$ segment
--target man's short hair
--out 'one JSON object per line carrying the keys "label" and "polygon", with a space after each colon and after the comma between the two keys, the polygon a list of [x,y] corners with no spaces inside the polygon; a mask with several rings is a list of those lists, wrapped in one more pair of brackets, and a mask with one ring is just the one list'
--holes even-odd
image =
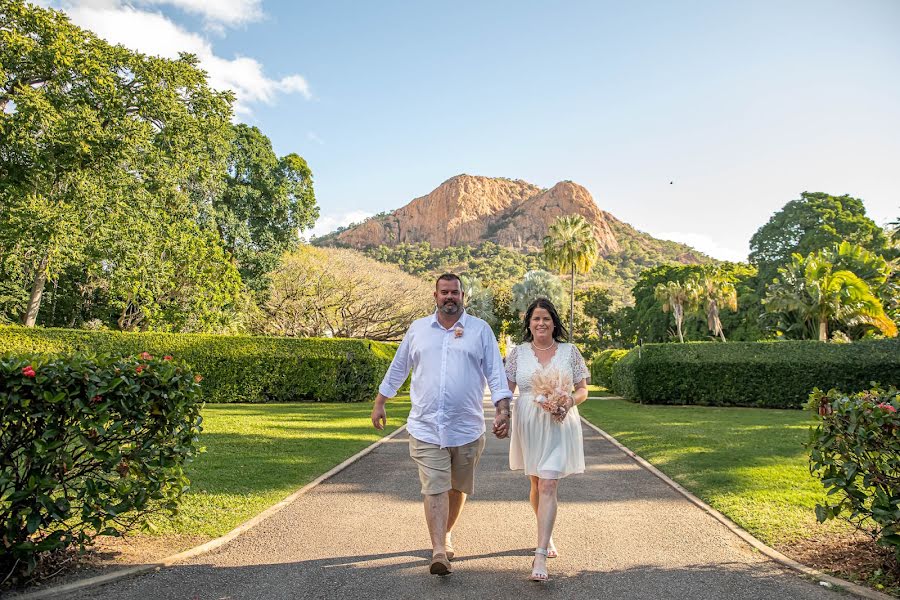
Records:
{"label": "man's short hair", "polygon": [[442,280],[447,281],[451,281],[455,280],[459,282],[460,288],[462,288],[462,283],[458,275],[451,273],[444,273],[438,277],[435,283],[436,290],[438,285],[438,282]]}

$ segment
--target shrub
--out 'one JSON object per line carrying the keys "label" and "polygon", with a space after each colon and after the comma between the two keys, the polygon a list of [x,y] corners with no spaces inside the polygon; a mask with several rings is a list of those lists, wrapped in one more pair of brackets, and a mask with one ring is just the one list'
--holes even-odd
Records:
{"label": "shrub", "polygon": [[194,371],[203,375],[202,390],[204,400],[211,403],[244,402],[323,401],[349,402],[368,401],[375,397],[378,385],[396,350],[395,344],[353,339],[288,338],[191,334],[137,333],[10,327],[0,326],[0,351],[54,354],[73,352],[93,352],[126,355],[147,351],[155,354],[170,355],[191,365]]}
{"label": "shrub", "polygon": [[807,446],[810,453],[810,471],[821,479],[828,495],[825,503],[816,505],[816,515],[820,522],[835,518],[843,519],[869,534],[881,544],[893,548],[896,558],[900,559],[900,413],[900,394],[895,387],[886,391],[875,389],[848,395],[833,389],[826,394],[817,389],[810,396],[807,406],[819,416],[819,424],[812,432]]}
{"label": "shrub", "polygon": [[812,390],[835,388],[853,392],[868,389],[873,381],[886,385],[900,384],[900,339],[858,341],[851,344],[832,344],[815,341],[737,342],[722,343],[708,342],[682,344],[648,344],[634,349],[613,367],[613,389],[627,398],[645,403],[655,403],[750,406],[778,408],[801,408]]}
{"label": "shrub", "polygon": [[175,513],[179,498],[189,484],[182,467],[197,453],[200,424],[199,384],[193,373],[167,358],[140,357],[96,358],[80,355],[50,358],[6,355],[0,359],[0,521],[4,546],[0,561],[4,573],[31,572],[42,553],[75,545],[82,547],[98,535],[115,535],[142,522],[148,515],[162,511]]}
{"label": "shrub", "polygon": [[612,389],[612,373],[613,365],[623,358],[628,352],[628,350],[616,349],[608,349],[601,352],[595,356],[591,363],[591,379],[592,384],[602,386],[608,389]]}

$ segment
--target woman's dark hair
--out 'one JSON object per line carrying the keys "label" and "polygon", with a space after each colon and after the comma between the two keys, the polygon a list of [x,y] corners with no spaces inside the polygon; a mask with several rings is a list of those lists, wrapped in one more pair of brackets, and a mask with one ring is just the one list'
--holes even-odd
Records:
{"label": "woman's dark hair", "polygon": [[539,297],[531,303],[526,312],[524,318],[524,334],[523,338],[525,342],[532,342],[533,336],[529,327],[530,321],[534,311],[537,308],[542,308],[548,311],[550,315],[554,325],[552,336],[555,341],[561,343],[565,342],[568,334],[562,323],[557,311],[551,301],[543,297]]}

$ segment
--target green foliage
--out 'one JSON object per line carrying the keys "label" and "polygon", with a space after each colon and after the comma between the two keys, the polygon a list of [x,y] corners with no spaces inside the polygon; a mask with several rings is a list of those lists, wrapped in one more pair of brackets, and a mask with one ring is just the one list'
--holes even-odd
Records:
{"label": "green foliage", "polygon": [[590,364],[591,378],[591,383],[609,389],[613,389],[612,375],[613,371],[613,366],[626,355],[628,354],[628,350],[620,349],[607,349],[594,356]]}
{"label": "green foliage", "polygon": [[778,269],[779,275],[768,288],[764,305],[777,319],[776,327],[780,335],[803,339],[818,339],[826,342],[835,325],[842,325],[844,334],[855,333],[855,339],[873,330],[892,337],[897,335],[897,325],[887,316],[881,303],[866,280],[847,268],[854,268],[875,285],[885,285],[889,272],[885,260],[862,249],[845,242],[829,251],[817,251],[805,257],[795,254],[789,264]]}
{"label": "green foliage", "polygon": [[557,309],[561,317],[566,311],[564,309],[565,293],[560,279],[547,271],[537,270],[526,273],[524,279],[512,286],[512,297],[511,308],[518,314],[523,315],[529,306],[536,298],[541,297],[549,299]]}
{"label": "green foliage", "polygon": [[819,423],[811,433],[807,447],[810,453],[810,472],[821,478],[828,495],[825,502],[816,506],[816,514],[819,521],[840,518],[867,532],[881,544],[893,548],[896,558],[900,559],[900,414],[900,394],[895,387],[887,390],[875,389],[849,394],[833,389],[826,393],[816,389],[810,395],[807,407],[819,416]]}
{"label": "green foliage", "polygon": [[160,355],[170,355],[191,365],[194,370],[203,376],[202,387],[203,399],[208,402],[271,402],[304,401],[353,402],[372,400],[396,349],[395,345],[364,340],[304,338],[300,339],[191,334],[137,333],[51,329],[38,329],[4,326],[0,328],[0,352],[56,354],[87,351],[111,354],[132,354],[144,351]]}
{"label": "green foliage", "polygon": [[[633,289],[634,307],[626,310],[619,315],[621,343],[627,345],[637,343],[638,339],[647,342],[667,342],[678,334],[670,328],[670,318],[661,309],[655,290],[661,284],[672,282],[683,283],[701,278],[706,268],[702,265],[681,265],[667,264],[647,269],[641,275]],[[766,336],[758,319],[763,311],[757,291],[756,268],[738,263],[721,263],[717,268],[717,275],[734,286],[737,296],[738,312],[720,314],[723,332],[730,341],[755,341]],[[709,336],[706,311],[688,311],[684,314],[683,333],[686,340],[706,340]]]}
{"label": "green foliage", "polygon": [[232,126],[233,137],[228,158],[226,183],[224,193],[213,201],[217,224],[224,246],[237,262],[243,281],[255,292],[263,291],[268,285],[266,274],[274,269],[283,253],[295,249],[299,242],[297,231],[312,227],[319,214],[312,183],[312,173],[305,160],[293,153],[279,159],[274,153],[270,140],[258,128],[242,124]]}
{"label": "green foliage", "polygon": [[494,299],[493,294],[490,288],[485,287],[477,277],[464,275],[461,278],[465,299],[467,312],[486,321],[492,328],[496,326],[497,322],[497,318],[494,312]]}
{"label": "green foliage", "polygon": [[579,215],[560,216],[549,227],[548,234],[543,241],[543,248],[545,259],[549,268],[559,270],[561,274],[570,273],[569,341],[571,342],[575,329],[574,323],[575,315],[575,279],[576,273],[587,273],[596,261],[598,256],[598,243],[591,226],[583,216]]}
{"label": "green foliage", "polygon": [[773,408],[800,408],[814,388],[837,388],[852,391],[864,390],[874,381],[887,385],[900,384],[900,339],[865,340],[848,344],[828,344],[812,341],[747,342],[672,344],[649,344],[633,349],[613,367],[613,390],[629,399],[644,403],[753,406]]}
{"label": "green foliage", "polygon": [[201,420],[198,385],[192,373],[170,359],[149,356],[103,357],[73,356],[48,358],[23,352],[0,357],[0,525],[3,529],[4,552],[0,556],[2,573],[32,571],[42,553],[74,545],[82,547],[98,535],[116,535],[145,521],[150,515],[163,511],[173,515],[188,484],[182,466],[197,454]]}
{"label": "green foliage", "polygon": [[[11,255],[24,266],[18,286],[31,290],[22,321],[29,326],[36,322],[45,284],[72,266],[102,265],[115,270],[122,248],[138,243],[129,225],[140,219],[170,223],[197,216],[199,199],[216,190],[224,160],[232,94],[211,90],[195,56],[181,55],[176,61],[141,54],[108,43],[70,23],[61,12],[46,10],[18,1],[6,1],[0,14],[0,70],[4,74],[0,103],[0,255]],[[154,271],[136,276],[154,277]]]}
{"label": "green foliage", "polygon": [[828,248],[845,241],[861,246],[876,253],[881,253],[888,247],[884,231],[873,221],[866,216],[863,201],[848,195],[834,196],[828,194],[803,192],[800,199],[790,201],[753,235],[750,242],[750,262],[759,267],[760,279],[763,284],[770,282],[777,274],[777,269],[789,263],[793,254],[805,255]]}

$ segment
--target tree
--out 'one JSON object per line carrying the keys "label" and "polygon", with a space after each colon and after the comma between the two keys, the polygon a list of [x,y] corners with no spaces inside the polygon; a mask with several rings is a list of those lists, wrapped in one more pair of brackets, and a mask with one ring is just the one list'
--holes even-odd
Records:
{"label": "tree", "polygon": [[227,163],[227,174],[224,193],[213,201],[218,228],[226,249],[235,261],[247,286],[258,293],[267,287],[266,274],[275,268],[283,253],[294,250],[299,242],[299,231],[313,226],[319,214],[313,188],[312,173],[305,160],[294,153],[278,159],[273,150],[270,141],[258,128],[238,123],[232,129],[233,137]]}
{"label": "tree", "polygon": [[779,319],[777,327],[780,333],[795,337],[812,338],[827,341],[829,337],[829,326],[834,323],[852,326],[866,326],[873,328],[890,337],[897,336],[897,327],[885,313],[882,305],[865,280],[848,270],[838,268],[828,259],[840,251],[836,250],[831,253],[819,251],[804,257],[798,254],[793,255],[791,263],[779,269],[779,275],[769,287],[764,302],[768,311],[776,314]]}
{"label": "tree", "polygon": [[477,277],[462,275],[461,278],[466,304],[466,311],[473,315],[482,319],[488,323],[492,328],[497,324],[497,318],[494,309],[494,301],[493,294],[489,288],[485,287]]}
{"label": "tree", "polygon": [[541,297],[547,298],[557,307],[563,306],[565,291],[559,278],[553,274],[542,270],[534,270],[527,273],[521,282],[515,284],[512,288],[512,301],[511,306],[518,314],[523,315],[529,306],[536,298]]}
{"label": "tree", "polygon": [[596,261],[598,253],[598,244],[591,226],[583,216],[579,215],[558,217],[549,228],[548,234],[543,241],[543,249],[548,267],[559,270],[563,275],[568,271],[571,275],[569,320],[570,318],[569,339],[570,343],[574,332],[575,300],[575,278],[576,272],[587,273]]}
{"label": "tree", "polygon": [[750,243],[750,262],[759,268],[760,280],[763,285],[769,283],[776,274],[778,268],[791,262],[791,257],[795,253],[805,256],[812,252],[832,247],[844,240],[880,254],[886,247],[886,240],[883,230],[865,214],[865,209],[862,200],[848,196],[832,196],[828,194],[803,192],[800,199],[789,202],[752,236]]}
{"label": "tree", "polygon": [[595,285],[578,293],[577,298],[581,303],[584,314],[592,323],[596,335],[601,345],[608,347],[612,346],[617,338],[616,325],[616,318],[611,297],[605,287]]}
{"label": "tree", "polygon": [[722,341],[726,341],[720,317],[720,307],[729,309],[733,312],[737,312],[737,290],[722,269],[715,267],[705,267],[700,275],[692,279],[691,284],[697,292],[697,304],[706,312],[707,327],[714,337],[719,336]]}
{"label": "tree", "polygon": [[682,282],[671,281],[658,284],[655,289],[656,298],[661,304],[664,313],[672,312],[675,319],[677,334],[680,342],[684,342],[682,326],[685,314],[691,310],[695,303],[699,292],[692,281]]}
{"label": "tree", "polygon": [[193,216],[199,209],[193,204],[197,190],[213,189],[221,175],[232,95],[211,90],[195,56],[183,54],[176,61],[146,56],[110,44],[71,24],[61,12],[37,8],[18,0],[5,0],[0,11],[0,70],[4,75],[0,96],[0,250],[22,258],[30,292],[21,321],[27,326],[35,325],[47,281],[71,266],[84,263],[94,250],[102,232],[115,230],[120,239],[130,234],[110,219],[125,207],[140,212],[145,206],[133,203],[137,196],[174,216]]}
{"label": "tree", "polygon": [[266,302],[262,306],[264,317],[260,327],[262,333],[290,336],[321,336],[363,338],[375,340],[399,340],[414,320],[434,310],[433,285],[429,282],[402,272],[397,267],[380,263],[353,250],[311,247],[305,245],[286,255],[272,275]]}

